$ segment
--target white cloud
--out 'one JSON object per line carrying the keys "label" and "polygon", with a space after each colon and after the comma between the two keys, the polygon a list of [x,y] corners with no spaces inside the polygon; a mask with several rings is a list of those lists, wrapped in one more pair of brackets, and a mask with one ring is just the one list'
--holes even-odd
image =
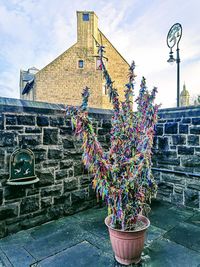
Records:
{"label": "white cloud", "polygon": [[19,72],[20,68],[26,69],[31,66],[42,68],[74,43],[76,42],[76,10],[94,10],[99,18],[99,27],[124,57],[130,62],[134,59],[137,65],[136,71],[138,75],[137,82],[139,86],[139,79],[142,75],[146,76],[149,87],[158,86],[158,102],[163,102],[163,107],[172,106],[176,103],[176,66],[171,67],[166,62],[169,52],[166,43],[166,36],[169,29],[175,22],[180,22],[183,27],[183,35],[180,44],[181,68],[181,86],[185,82],[192,95],[200,93],[200,83],[199,68],[200,50],[199,46],[200,40],[199,34],[200,30],[200,20],[199,16],[200,2],[193,0],[189,1],[175,0],[171,0],[163,1],[159,0],[151,1],[129,0],[119,1],[115,0],[109,1],[94,1],[90,0],[84,1],[78,0],[74,1],[68,0],[64,1],[42,0],[38,1],[34,0],[7,0],[0,3],[0,42],[1,48],[0,71],[0,92],[1,96],[18,97]]}

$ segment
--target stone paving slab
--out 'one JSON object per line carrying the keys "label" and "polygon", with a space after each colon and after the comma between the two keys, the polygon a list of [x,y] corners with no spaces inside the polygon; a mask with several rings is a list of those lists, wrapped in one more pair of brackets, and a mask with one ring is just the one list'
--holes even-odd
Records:
{"label": "stone paving slab", "polygon": [[33,228],[28,230],[27,231],[32,238],[35,239],[42,239],[46,237],[50,236],[53,234],[58,233],[64,230],[64,229],[68,229],[72,226],[70,225],[77,225],[78,223],[77,219],[72,216],[68,216],[70,217],[65,217],[57,220],[55,221],[48,222],[44,224]]}
{"label": "stone paving slab", "polygon": [[35,240],[29,244],[25,244],[24,247],[35,259],[40,260],[44,258],[48,257],[63,250],[75,245],[80,242],[84,241],[84,233],[80,228],[78,225],[74,224],[75,225],[70,225],[61,231],[53,233],[50,235],[46,237]]}
{"label": "stone paving slab", "polygon": [[24,248],[16,245],[10,245],[8,246],[4,246],[3,248],[3,252],[4,252],[6,256],[9,260],[12,266],[16,267],[29,266],[37,260],[31,256]]}
{"label": "stone paving slab", "polygon": [[[77,266],[98,267],[110,266],[117,267],[122,267],[114,259],[107,229],[104,224],[104,219],[107,214],[107,208],[93,208],[68,217],[62,218],[42,225],[7,237],[0,240],[0,267],[34,267],[38,266],[59,267]],[[172,206],[168,203],[158,202],[153,203],[151,218],[151,225],[148,231],[145,243],[145,248],[142,257],[142,262],[137,266],[148,267],[200,267],[200,226],[199,221],[200,217],[200,213]],[[93,262],[96,256],[97,263]]]}
{"label": "stone paving slab", "polygon": [[0,248],[0,267],[13,267],[6,256]]}
{"label": "stone paving slab", "polygon": [[51,267],[49,266],[58,267],[64,266],[69,267],[73,267],[77,266],[78,267],[101,267],[105,266],[106,267],[113,267],[113,258],[103,253],[98,249],[86,241],[83,241],[83,242],[76,245],[55,255],[43,260],[37,264],[37,267]]}
{"label": "stone paving slab", "polygon": [[189,223],[183,222],[185,223],[180,223],[174,228],[165,234],[164,237],[169,239],[190,249],[200,252],[200,227],[197,226]]}
{"label": "stone paving slab", "polygon": [[[194,213],[193,211],[181,208],[173,207],[168,203],[164,203],[163,201],[163,206],[159,203],[157,208],[155,204],[154,205],[150,214],[150,220],[153,224],[153,225],[165,230],[169,230],[176,226],[179,222],[181,222],[185,221],[191,217],[192,217]],[[154,207],[155,205],[155,209]]]}
{"label": "stone paving slab", "polygon": [[149,255],[148,256],[148,259],[142,263],[142,267],[199,267],[200,265],[200,254],[192,250],[185,248],[185,247],[165,239],[159,239],[152,243],[152,244],[149,248],[145,250],[145,254]]}
{"label": "stone paving slab", "polygon": [[189,218],[186,222],[193,224],[199,227],[200,227],[200,212],[196,212],[193,216]]}

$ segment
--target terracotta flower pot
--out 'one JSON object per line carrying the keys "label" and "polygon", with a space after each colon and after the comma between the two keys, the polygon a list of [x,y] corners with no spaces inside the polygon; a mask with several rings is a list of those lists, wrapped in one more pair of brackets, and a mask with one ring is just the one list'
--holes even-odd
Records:
{"label": "terracotta flower pot", "polygon": [[145,235],[146,230],[150,225],[150,221],[144,216],[139,214],[138,219],[139,220],[145,223],[145,227],[141,229],[133,231],[124,231],[115,229],[110,227],[111,216],[106,217],[105,222],[105,223],[108,228],[111,242],[113,250],[115,255],[115,259],[120,263],[126,265],[128,265],[132,263],[138,263],[141,259],[141,254],[144,247]]}

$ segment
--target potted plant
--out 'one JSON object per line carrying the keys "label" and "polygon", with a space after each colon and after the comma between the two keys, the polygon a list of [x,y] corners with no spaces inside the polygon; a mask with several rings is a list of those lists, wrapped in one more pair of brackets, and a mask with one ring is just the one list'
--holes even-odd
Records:
{"label": "potted plant", "polygon": [[85,88],[82,94],[83,102],[80,108],[71,107],[67,107],[67,113],[72,117],[72,123],[75,127],[75,134],[81,136],[83,143],[83,154],[82,158],[85,166],[90,172],[94,174],[93,182],[93,186],[97,193],[106,203],[108,207],[108,216],[105,220],[105,223],[108,227],[112,245],[115,255],[116,260],[121,263],[127,265],[140,262],[141,254],[144,244],[145,232],[150,224],[149,219],[142,215],[147,209],[152,196],[155,196],[157,187],[151,171],[151,159],[152,153],[151,149],[153,144],[154,128],[157,118],[158,105],[153,104],[157,89],[153,88],[152,93],[147,90],[145,79],[142,78],[139,95],[135,102],[137,103],[137,112],[133,112],[133,94],[135,73],[134,75],[135,63],[133,62],[129,69],[128,82],[125,86],[125,101],[120,103],[117,91],[113,86],[112,80],[108,72],[105,67],[103,60],[104,47],[99,45],[99,54],[101,61],[102,70],[114,109],[111,124],[112,124],[110,142],[110,148],[107,152],[103,151],[102,147],[92,126],[92,121],[88,116],[87,108],[89,95],[89,88]]}

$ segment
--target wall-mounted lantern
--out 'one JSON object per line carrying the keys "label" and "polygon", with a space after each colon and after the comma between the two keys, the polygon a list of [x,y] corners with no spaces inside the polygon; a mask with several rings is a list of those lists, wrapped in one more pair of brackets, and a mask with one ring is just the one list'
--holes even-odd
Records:
{"label": "wall-mounted lantern", "polygon": [[15,150],[11,155],[10,159],[9,174],[10,175],[7,184],[12,185],[24,185],[31,184],[35,183],[39,181],[38,177],[35,174],[35,157],[33,152],[29,149],[20,149],[22,148]]}

